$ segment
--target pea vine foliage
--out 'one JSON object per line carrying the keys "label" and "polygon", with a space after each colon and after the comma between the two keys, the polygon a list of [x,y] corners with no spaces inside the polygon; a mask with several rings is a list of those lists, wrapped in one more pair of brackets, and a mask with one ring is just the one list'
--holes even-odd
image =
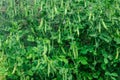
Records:
{"label": "pea vine foliage", "polygon": [[118,0],[61,0],[1,0],[0,3],[0,80],[119,80],[120,78],[120,38],[120,1]]}

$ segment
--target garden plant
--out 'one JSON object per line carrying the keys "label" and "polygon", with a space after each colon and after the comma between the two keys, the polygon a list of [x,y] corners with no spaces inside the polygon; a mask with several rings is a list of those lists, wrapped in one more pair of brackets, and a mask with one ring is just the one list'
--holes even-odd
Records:
{"label": "garden plant", "polygon": [[120,0],[0,0],[0,80],[120,80]]}

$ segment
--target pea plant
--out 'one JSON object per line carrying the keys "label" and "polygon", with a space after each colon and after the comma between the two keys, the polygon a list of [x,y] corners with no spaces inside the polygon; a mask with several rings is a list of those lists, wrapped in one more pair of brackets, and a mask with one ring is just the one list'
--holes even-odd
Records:
{"label": "pea plant", "polygon": [[0,80],[120,80],[120,0],[0,0]]}

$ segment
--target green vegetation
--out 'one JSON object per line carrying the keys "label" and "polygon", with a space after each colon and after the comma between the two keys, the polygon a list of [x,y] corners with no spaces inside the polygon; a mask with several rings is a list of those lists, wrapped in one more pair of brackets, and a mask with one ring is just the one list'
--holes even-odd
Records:
{"label": "green vegetation", "polygon": [[120,50],[120,0],[0,0],[0,80],[120,80],[120,54],[119,56]]}

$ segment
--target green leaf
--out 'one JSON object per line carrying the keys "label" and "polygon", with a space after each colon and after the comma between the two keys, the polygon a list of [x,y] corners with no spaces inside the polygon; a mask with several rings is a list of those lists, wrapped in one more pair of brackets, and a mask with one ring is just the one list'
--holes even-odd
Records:
{"label": "green leaf", "polygon": [[105,75],[107,75],[107,76],[111,74],[111,73],[107,71],[106,73],[105,71]]}
{"label": "green leaf", "polygon": [[108,59],[106,58],[104,58],[104,63],[107,64],[108,63]]}
{"label": "green leaf", "polygon": [[31,75],[32,77],[33,73],[30,69],[27,73],[29,74],[27,75]]}
{"label": "green leaf", "polygon": [[112,39],[108,34],[104,33],[103,33],[98,37],[108,43],[112,41]]}
{"label": "green leaf", "polygon": [[101,64],[101,67],[104,71],[106,69],[106,65],[105,64]]}
{"label": "green leaf", "polygon": [[86,49],[84,49],[80,52],[83,54],[87,54],[88,50]]}
{"label": "green leaf", "polygon": [[117,77],[119,75],[116,73],[111,73],[111,76]]}
{"label": "green leaf", "polygon": [[97,73],[93,73],[93,77],[98,79],[98,78],[100,74],[100,72],[95,72]]}
{"label": "green leaf", "polygon": [[86,57],[80,57],[79,59],[81,63],[81,64],[86,65],[88,64],[87,59]]}
{"label": "green leaf", "polygon": [[27,40],[30,41],[35,41],[33,36],[32,35],[28,35],[28,36]]}
{"label": "green leaf", "polygon": [[114,40],[117,44],[120,44],[120,38],[119,37],[115,37]]}

